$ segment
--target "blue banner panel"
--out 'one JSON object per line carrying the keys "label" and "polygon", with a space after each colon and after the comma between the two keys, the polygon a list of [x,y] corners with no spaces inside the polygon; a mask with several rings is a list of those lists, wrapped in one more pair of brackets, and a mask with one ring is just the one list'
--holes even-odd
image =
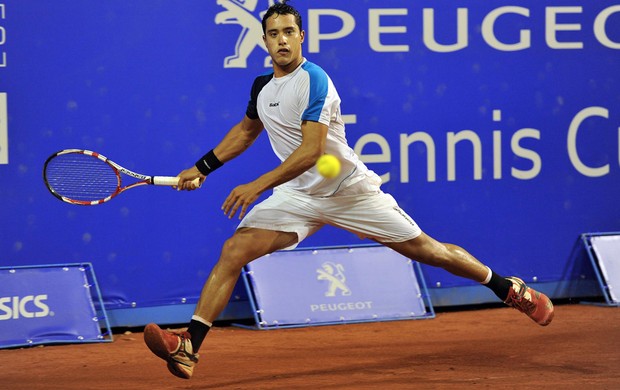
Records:
{"label": "blue banner panel", "polygon": [[2,268],[0,272],[0,347],[54,343],[67,343],[105,341],[99,324],[101,320],[94,305],[91,288],[97,288],[90,283],[86,268],[81,265],[60,265],[58,266]]}
{"label": "blue banner panel", "polygon": [[[364,162],[383,179],[382,190],[391,194],[427,234],[440,241],[460,245],[502,275],[517,275],[529,283],[571,283],[582,280],[570,251],[582,232],[620,231],[620,150],[620,0],[481,1],[477,0],[388,0],[374,1],[292,0],[303,18],[303,55],[327,71],[339,93],[348,142]],[[177,175],[211,149],[244,117],[253,80],[271,68],[262,38],[261,15],[273,0],[0,0],[0,266],[88,261],[95,265],[107,309],[126,309],[195,303],[226,239],[235,231],[239,220],[227,218],[219,209],[231,190],[276,168],[280,163],[271,150],[267,134],[262,134],[246,152],[209,176],[202,189],[188,193],[153,187],[136,188],[99,207],[76,207],[57,201],[43,185],[41,170],[46,157],[60,149],[77,148],[98,151],[131,170],[150,175]],[[327,226],[301,243],[301,247],[347,246],[363,243],[352,233]],[[433,267],[422,266],[430,288],[476,287],[476,283]]]}
{"label": "blue banner panel", "polygon": [[284,251],[263,257],[245,267],[258,315],[257,320],[259,327],[295,325],[313,325],[338,322],[373,321],[429,317],[424,298],[426,295],[416,277],[412,261],[385,247],[368,247],[289,251]]}
{"label": "blue banner panel", "polygon": [[587,249],[599,282],[604,297],[608,305],[616,306],[620,306],[620,232],[610,232],[608,233],[590,233],[582,235],[582,240]]}

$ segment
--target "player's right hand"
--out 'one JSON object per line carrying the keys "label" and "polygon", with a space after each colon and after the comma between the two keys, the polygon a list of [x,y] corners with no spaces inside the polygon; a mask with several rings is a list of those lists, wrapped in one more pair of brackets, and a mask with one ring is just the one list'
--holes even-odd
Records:
{"label": "player's right hand", "polygon": [[[184,190],[191,191],[200,188],[206,178],[195,166],[189,168],[182,171],[177,175],[179,178],[179,182],[178,186],[174,187],[178,190]],[[198,186],[193,182],[197,177],[199,179]]]}

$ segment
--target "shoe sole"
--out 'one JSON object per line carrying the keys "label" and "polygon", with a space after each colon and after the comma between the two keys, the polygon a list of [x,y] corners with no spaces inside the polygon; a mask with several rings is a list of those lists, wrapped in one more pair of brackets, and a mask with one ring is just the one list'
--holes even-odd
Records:
{"label": "shoe sole", "polygon": [[171,373],[176,376],[183,379],[189,379],[191,378],[191,374],[189,374],[186,372],[179,369],[177,365],[180,364],[173,360],[174,359],[169,359],[168,362],[167,367],[170,372]]}
{"label": "shoe sole", "polygon": [[171,357],[169,352],[166,348],[166,344],[162,335],[162,330],[155,324],[148,324],[144,330],[144,339],[147,346],[154,354],[163,360],[167,361],[167,367],[171,374],[183,379],[190,379],[192,375],[178,368],[178,363]]}
{"label": "shoe sole", "polygon": [[[555,307],[551,306],[551,311],[545,321],[539,323],[539,325],[544,326],[545,326],[549,325],[552,321],[554,317],[555,311],[554,313],[554,308]],[[552,306],[552,303],[551,304]]]}
{"label": "shoe sole", "polygon": [[162,359],[168,361],[170,354],[166,348],[166,344],[162,335],[161,330],[157,325],[153,324],[148,324],[144,330],[144,337],[145,343],[150,350],[157,356]]}

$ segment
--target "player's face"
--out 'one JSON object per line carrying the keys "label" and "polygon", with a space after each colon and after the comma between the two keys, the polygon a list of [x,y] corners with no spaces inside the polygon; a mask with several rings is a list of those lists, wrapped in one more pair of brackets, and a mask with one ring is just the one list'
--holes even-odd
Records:
{"label": "player's face", "polygon": [[291,72],[296,69],[303,59],[301,45],[304,40],[305,32],[300,30],[295,21],[294,15],[282,15],[274,14],[266,21],[266,32],[263,38],[272,60],[276,77],[282,76]]}

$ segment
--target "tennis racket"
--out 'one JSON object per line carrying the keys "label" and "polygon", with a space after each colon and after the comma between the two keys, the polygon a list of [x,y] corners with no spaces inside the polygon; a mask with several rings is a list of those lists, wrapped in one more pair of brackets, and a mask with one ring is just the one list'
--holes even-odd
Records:
{"label": "tennis racket", "polygon": [[[79,205],[97,205],[107,202],[121,193],[132,188],[144,185],[177,186],[179,177],[157,176],[148,176],[136,173],[121,166],[102,155],[93,151],[76,149],[66,149],[53,154],[44,162],[43,173],[45,185],[54,196],[67,203]],[[127,184],[122,181],[129,178],[138,180]],[[193,182],[198,188],[201,183],[197,177]]]}

